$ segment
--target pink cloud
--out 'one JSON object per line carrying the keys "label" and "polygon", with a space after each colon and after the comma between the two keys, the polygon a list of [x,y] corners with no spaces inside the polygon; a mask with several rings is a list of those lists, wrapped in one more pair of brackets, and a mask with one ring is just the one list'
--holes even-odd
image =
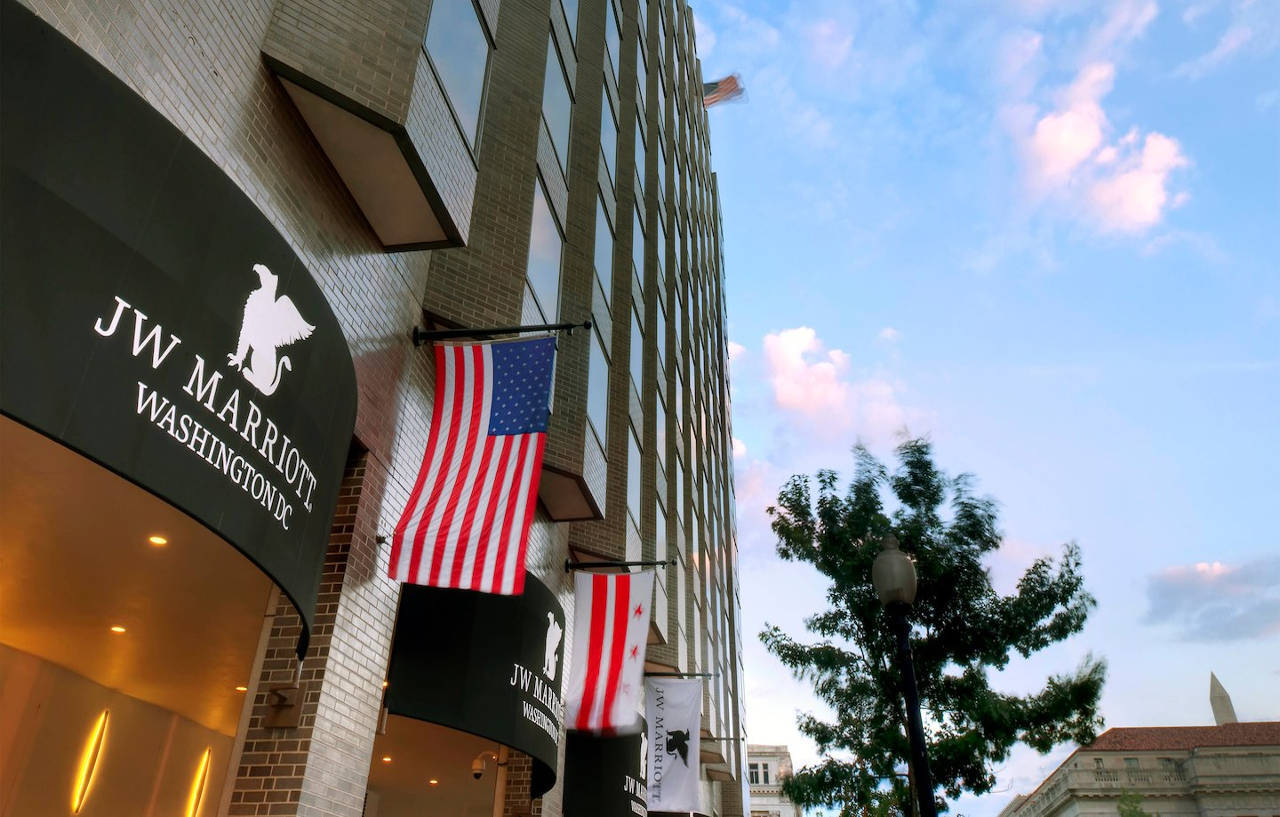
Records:
{"label": "pink cloud", "polygon": [[1062,93],[1060,108],[1043,116],[1036,124],[1029,146],[1032,181],[1041,191],[1069,184],[1073,173],[1102,145],[1107,119],[1100,102],[1111,89],[1114,81],[1114,65],[1103,62],[1085,66],[1071,85]]}
{"label": "pink cloud", "polygon": [[1110,232],[1141,232],[1159,223],[1166,210],[1185,201],[1185,194],[1171,196],[1169,189],[1169,176],[1176,169],[1189,164],[1177,141],[1160,133],[1152,132],[1147,135],[1141,152],[1120,166],[1113,175],[1101,178],[1093,184],[1090,194],[1094,214],[1103,230]]}

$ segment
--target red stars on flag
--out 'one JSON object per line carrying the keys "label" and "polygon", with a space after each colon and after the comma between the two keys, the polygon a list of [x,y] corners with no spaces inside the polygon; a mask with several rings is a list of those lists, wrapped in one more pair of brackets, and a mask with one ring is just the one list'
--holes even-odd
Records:
{"label": "red stars on flag", "polygon": [[648,571],[635,574],[597,574],[579,573],[575,575],[574,650],[566,697],[566,728],[612,734],[638,730],[645,647],[650,619],[654,574]]}

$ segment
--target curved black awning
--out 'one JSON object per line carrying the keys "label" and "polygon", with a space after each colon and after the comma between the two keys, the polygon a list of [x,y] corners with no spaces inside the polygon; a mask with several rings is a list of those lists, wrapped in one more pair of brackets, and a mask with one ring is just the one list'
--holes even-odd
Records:
{"label": "curved black awning", "polygon": [[637,733],[612,737],[601,737],[583,732],[569,732],[566,746],[563,806],[564,817],[646,817],[647,793],[645,763],[645,729]]}
{"label": "curved black awning", "polygon": [[241,189],[176,127],[84,51],[14,1],[0,2],[0,217],[0,411],[96,461],[197,519],[249,557],[289,595],[305,623],[302,649],[312,622],[335,503],[351,440],[357,401],[356,380],[347,342],[322,292],[287,242]]}
{"label": "curved black awning", "polygon": [[391,657],[386,698],[387,711],[486,737],[530,755],[534,762],[531,797],[539,797],[555,784],[558,764],[558,743],[563,717],[562,690],[565,616],[560,602],[540,580],[528,574],[523,595],[506,596],[404,584]]}

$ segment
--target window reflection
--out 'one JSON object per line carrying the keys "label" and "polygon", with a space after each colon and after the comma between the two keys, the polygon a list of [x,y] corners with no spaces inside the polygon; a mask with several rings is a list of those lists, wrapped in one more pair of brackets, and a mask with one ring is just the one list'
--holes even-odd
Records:
{"label": "window reflection", "polygon": [[468,144],[475,147],[489,53],[489,43],[472,0],[435,0],[432,5],[425,43],[427,52],[444,89]]}
{"label": "window reflection", "polygon": [[576,39],[576,29],[579,5],[578,0],[560,0],[568,23],[569,34]]}
{"label": "window reflection", "polygon": [[634,227],[632,239],[633,269],[636,278],[640,283],[643,292],[644,276],[644,250],[645,238],[643,221],[639,213],[634,211]]}
{"label": "window reflection", "polygon": [[632,426],[628,437],[627,490],[628,510],[635,525],[639,528],[640,520],[641,474],[640,448],[635,430]]}
{"label": "window reflection", "polygon": [[613,229],[609,221],[603,202],[598,195],[597,204],[594,258],[596,277],[604,298],[607,307],[611,305],[611,293],[614,245],[614,236]]}
{"label": "window reflection", "polygon": [[630,371],[632,379],[638,391],[643,391],[640,387],[642,380],[643,348],[644,338],[639,319],[633,308],[631,315]]}
{"label": "window reflection", "polygon": [[610,366],[604,351],[603,342],[597,330],[593,329],[591,333],[593,338],[589,354],[587,409],[588,419],[602,448],[607,451],[608,393]]}
{"label": "window reflection", "polygon": [[607,171],[611,181],[616,180],[617,130],[617,123],[606,85],[604,102],[602,102],[601,125],[601,150],[604,157]]}
{"label": "window reflection", "polygon": [[549,36],[544,83],[543,106],[543,115],[562,169],[567,169],[567,164],[571,111],[572,103],[566,77],[554,38]]}
{"label": "window reflection", "polygon": [[532,222],[527,270],[527,278],[545,322],[552,323],[558,319],[558,302],[562,238],[555,220],[547,202],[541,178],[535,184]]}
{"label": "window reflection", "polygon": [[612,0],[605,0],[606,10],[606,24],[605,29],[606,48],[610,66],[616,83],[618,77],[620,48],[620,28]]}

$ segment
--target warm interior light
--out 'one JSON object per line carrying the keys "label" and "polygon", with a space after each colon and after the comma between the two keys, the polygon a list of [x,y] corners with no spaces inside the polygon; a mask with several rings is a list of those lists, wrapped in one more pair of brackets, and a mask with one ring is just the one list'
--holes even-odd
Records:
{"label": "warm interior light", "polygon": [[382,688],[385,689],[389,687],[389,681],[385,679],[382,683]]}
{"label": "warm interior light", "polygon": [[438,785],[439,782],[438,779],[433,778],[428,780],[429,785],[434,786]]}
{"label": "warm interior light", "polygon": [[240,685],[235,687],[235,691],[243,693],[248,691],[248,686]]}
{"label": "warm interior light", "polygon": [[202,756],[193,779],[192,786],[187,802],[185,817],[197,817],[202,803],[206,785],[211,757],[211,748],[206,748]]}
{"label": "warm interior light", "polygon": [[105,742],[109,714],[109,710],[104,710],[97,719],[84,747],[78,768],[72,795],[72,812],[78,814],[86,801]]}
{"label": "warm interior light", "polygon": [[126,632],[126,627],[119,625],[114,625],[110,627],[110,631],[114,633],[118,634]]}
{"label": "warm interior light", "polygon": [[382,757],[382,762],[384,763],[388,763],[392,762],[392,757],[388,755]]}
{"label": "warm interior light", "polygon": [[159,535],[153,535],[148,537],[148,541],[153,545],[158,547],[166,545],[169,541],[166,537]]}

